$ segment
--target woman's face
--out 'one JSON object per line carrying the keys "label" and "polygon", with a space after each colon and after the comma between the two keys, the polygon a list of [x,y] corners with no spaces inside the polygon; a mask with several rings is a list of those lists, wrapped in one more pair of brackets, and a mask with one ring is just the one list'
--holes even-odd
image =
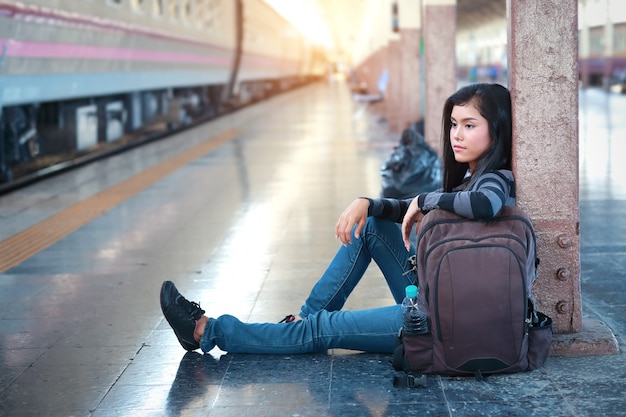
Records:
{"label": "woman's face", "polygon": [[452,110],[451,115],[450,142],[456,161],[462,163],[468,163],[471,173],[473,173],[476,165],[481,156],[491,146],[491,140],[487,121],[476,108],[473,102],[469,102],[464,105],[455,105]]}

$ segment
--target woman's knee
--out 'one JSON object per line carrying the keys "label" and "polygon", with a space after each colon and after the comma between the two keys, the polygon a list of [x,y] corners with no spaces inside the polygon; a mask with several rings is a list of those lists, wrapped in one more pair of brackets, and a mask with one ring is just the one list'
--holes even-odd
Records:
{"label": "woman's knee", "polygon": [[381,219],[374,217],[368,217],[368,218],[364,227],[362,235],[373,235],[378,236],[401,237],[401,232],[398,224],[389,220]]}

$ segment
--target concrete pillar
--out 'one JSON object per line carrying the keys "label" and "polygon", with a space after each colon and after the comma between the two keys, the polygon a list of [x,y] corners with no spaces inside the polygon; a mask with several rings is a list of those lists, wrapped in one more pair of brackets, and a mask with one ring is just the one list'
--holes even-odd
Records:
{"label": "concrete pillar", "polygon": [[397,133],[402,131],[401,123],[402,97],[404,93],[404,88],[402,76],[402,66],[403,60],[402,45],[399,33],[394,33],[390,39],[387,49],[387,56],[385,62],[386,67],[389,72],[389,80],[387,89],[384,100],[385,108],[385,117],[387,121],[388,132]]}
{"label": "concrete pillar", "polygon": [[610,330],[598,321],[582,319],[580,272],[578,138],[577,0],[545,0],[539,3],[529,0],[507,0],[509,83],[513,108],[513,169],[516,177],[518,205],[526,211],[533,221],[538,239],[538,255],[541,261],[534,290],[538,303],[538,309],[552,316],[556,333],[552,347],[552,354],[586,354],[615,353],[619,351],[616,339]]}
{"label": "concrete pillar", "polygon": [[400,35],[392,33],[392,5],[390,1],[364,2],[365,11],[362,23],[363,28],[360,32],[359,42],[355,44],[354,59],[357,64],[355,71],[357,79],[367,85],[366,94],[377,95],[381,92],[379,88],[379,81],[383,73],[388,72],[388,81],[384,93],[384,100],[368,102],[368,108],[375,113],[387,116],[387,109],[396,95],[393,88],[401,88],[399,84],[392,85],[393,81],[391,73],[396,70],[390,68],[391,58],[390,45],[393,40],[398,40]]}
{"label": "concrete pillar", "polygon": [[586,17],[586,10],[587,4],[586,0],[581,0],[579,4],[579,50],[578,54],[579,58],[579,78],[580,82],[584,88],[589,87],[589,57],[590,53],[589,46],[589,26]]}
{"label": "concrete pillar", "polygon": [[394,63],[394,69],[390,77],[390,87],[393,83],[393,92],[398,94],[393,99],[393,103],[389,106],[387,117],[390,132],[401,132],[412,124],[422,119],[421,104],[421,81],[420,58],[421,26],[421,6],[418,0],[399,0],[398,5],[398,16],[399,40],[390,42],[390,56]]}
{"label": "concrete pillar", "polygon": [[541,262],[535,289],[541,310],[554,318],[555,331],[565,333],[580,332],[582,328],[579,251],[578,164],[577,0],[545,0],[539,4],[534,1],[507,0],[509,64],[509,86],[512,95],[513,107],[514,169],[517,182],[517,202],[532,218],[537,232],[539,255]]}
{"label": "concrete pillar", "polygon": [[457,86],[456,77],[456,53],[455,49],[456,31],[456,0],[423,0],[423,33],[425,45],[425,82],[426,98],[425,121],[425,140],[440,155],[442,154],[441,143],[441,132],[442,122],[441,118],[443,105],[448,96],[454,92]]}
{"label": "concrete pillar", "polygon": [[538,239],[538,255],[541,261],[534,291],[538,301],[538,309],[552,316],[556,333],[551,352],[558,355],[619,353],[617,342],[611,331],[599,321],[582,318],[580,275],[578,144],[577,4],[577,0],[545,0],[539,5],[536,1],[507,0],[509,64],[509,86],[512,95],[513,113],[513,167],[516,178],[518,205],[526,211],[533,221]]}

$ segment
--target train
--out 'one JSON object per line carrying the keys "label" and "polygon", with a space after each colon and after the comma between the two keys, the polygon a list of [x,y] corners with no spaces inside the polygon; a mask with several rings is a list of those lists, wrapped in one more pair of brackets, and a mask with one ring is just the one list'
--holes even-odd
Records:
{"label": "train", "polygon": [[88,156],[104,154],[226,113],[279,93],[321,79],[328,68],[324,50],[306,37],[263,0],[44,0],[0,1],[0,188],[58,166],[65,166]]}

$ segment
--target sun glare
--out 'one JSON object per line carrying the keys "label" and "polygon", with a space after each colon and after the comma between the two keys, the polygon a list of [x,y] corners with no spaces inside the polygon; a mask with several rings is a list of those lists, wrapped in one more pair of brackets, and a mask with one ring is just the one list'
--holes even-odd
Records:
{"label": "sun glare", "polygon": [[323,18],[320,10],[315,0],[265,0],[266,3],[272,7],[282,16],[291,23],[307,37],[317,44],[328,49],[333,49],[335,45],[332,39],[327,23]]}

